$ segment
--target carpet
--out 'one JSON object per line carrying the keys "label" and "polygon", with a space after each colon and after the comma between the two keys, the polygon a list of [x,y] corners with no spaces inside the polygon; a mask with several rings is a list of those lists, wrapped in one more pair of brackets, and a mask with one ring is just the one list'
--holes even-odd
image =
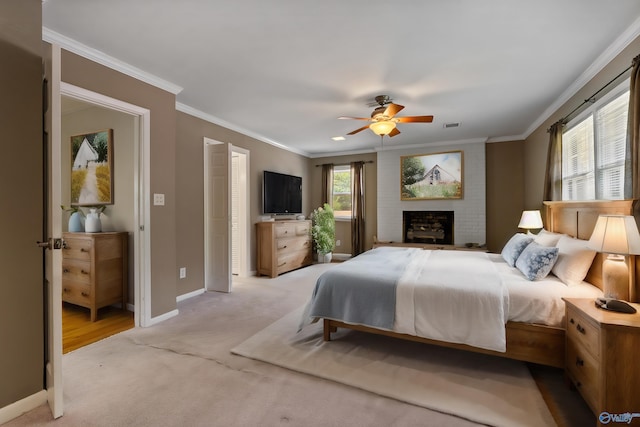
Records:
{"label": "carpet", "polygon": [[480,354],[401,340],[359,332],[339,329],[331,342],[323,342],[321,322],[305,327],[301,332],[296,333],[303,308],[299,308],[270,325],[231,350],[235,354],[340,383],[418,406],[457,416],[474,422],[497,426],[555,426],[553,419],[525,364],[521,362]]}

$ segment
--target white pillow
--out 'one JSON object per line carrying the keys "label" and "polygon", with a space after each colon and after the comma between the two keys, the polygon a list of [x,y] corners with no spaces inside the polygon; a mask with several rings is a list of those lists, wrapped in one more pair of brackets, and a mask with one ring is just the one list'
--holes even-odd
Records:
{"label": "white pillow", "polygon": [[552,273],[569,286],[580,284],[584,279],[591,265],[596,254],[595,250],[588,248],[588,241],[574,238],[564,235],[560,237],[556,246],[559,250],[559,255],[557,260],[552,269]]}
{"label": "white pillow", "polygon": [[552,247],[556,246],[560,238],[564,234],[552,232],[542,229],[538,234],[533,236],[536,243],[542,246]]}

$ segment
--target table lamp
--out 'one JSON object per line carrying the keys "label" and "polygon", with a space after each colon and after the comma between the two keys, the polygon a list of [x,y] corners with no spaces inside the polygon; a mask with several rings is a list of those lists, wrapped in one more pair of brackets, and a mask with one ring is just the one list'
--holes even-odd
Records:
{"label": "table lamp", "polygon": [[625,255],[635,255],[640,254],[640,236],[634,216],[616,215],[600,215],[598,219],[588,245],[591,249],[608,254],[602,265],[603,290],[606,297],[625,300],[629,300],[629,272],[625,260]]}
{"label": "table lamp", "polygon": [[526,229],[530,231],[534,229],[539,230],[543,228],[543,224],[540,211],[538,210],[525,210],[522,214],[520,221],[518,225],[518,228]]}

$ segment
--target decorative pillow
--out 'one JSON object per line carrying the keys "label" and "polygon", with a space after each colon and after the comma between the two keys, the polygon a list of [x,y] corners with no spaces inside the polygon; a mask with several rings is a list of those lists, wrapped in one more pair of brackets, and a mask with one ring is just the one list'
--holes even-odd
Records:
{"label": "decorative pillow", "polygon": [[533,238],[523,233],[515,233],[503,248],[501,254],[504,260],[513,268],[517,259],[520,255],[526,246],[530,244],[533,240]]}
{"label": "decorative pillow", "polygon": [[521,271],[526,278],[530,281],[544,279],[551,271],[558,258],[559,251],[557,247],[544,246],[532,241],[529,245],[527,245],[518,258],[516,262],[516,268]]}
{"label": "decorative pillow", "polygon": [[551,232],[544,229],[542,229],[537,235],[531,236],[534,237],[534,242],[538,243],[539,245],[552,247],[556,246],[556,245],[560,238],[564,234]]}
{"label": "decorative pillow", "polygon": [[556,246],[559,250],[559,254],[558,259],[552,270],[553,274],[555,275],[567,285],[571,286],[582,283],[591,265],[596,254],[595,250],[589,248],[587,240],[576,239],[565,235],[560,238]]}

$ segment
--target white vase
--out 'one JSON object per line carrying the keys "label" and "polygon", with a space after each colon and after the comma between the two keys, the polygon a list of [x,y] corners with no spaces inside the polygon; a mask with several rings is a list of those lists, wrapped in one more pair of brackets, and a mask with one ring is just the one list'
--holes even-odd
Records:
{"label": "white vase", "polygon": [[85,232],[90,233],[101,232],[102,230],[101,222],[100,217],[100,213],[95,208],[91,208],[89,213],[86,218],[85,223]]}
{"label": "white vase", "polygon": [[318,252],[318,262],[321,263],[330,263],[332,259],[332,253],[330,252],[325,254]]}

